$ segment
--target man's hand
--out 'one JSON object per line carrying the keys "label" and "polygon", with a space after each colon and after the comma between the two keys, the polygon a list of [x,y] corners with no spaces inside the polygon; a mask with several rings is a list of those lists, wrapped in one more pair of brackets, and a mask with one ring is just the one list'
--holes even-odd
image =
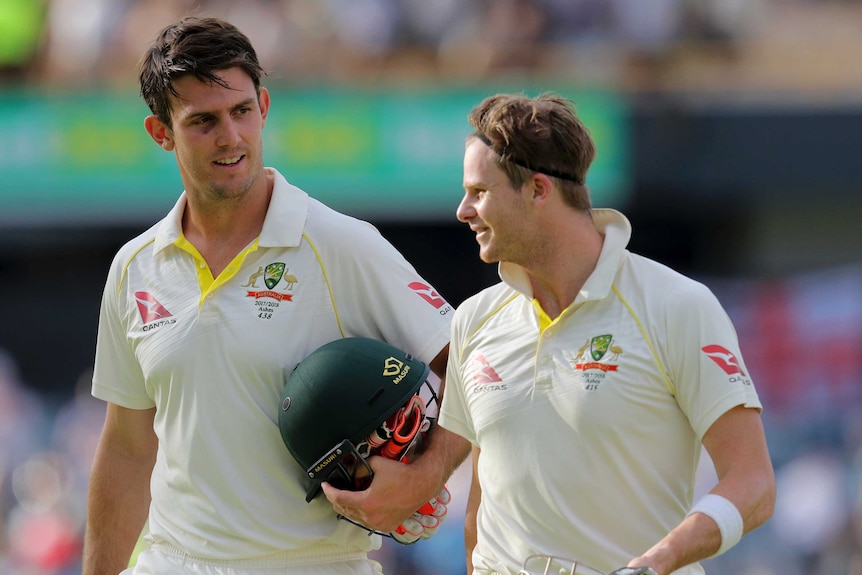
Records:
{"label": "man's hand", "polygon": [[367,460],[374,472],[374,478],[368,488],[362,491],[339,490],[326,483],[322,484],[323,491],[336,513],[373,530],[388,533],[393,532],[416,511],[430,500],[439,486],[427,482],[423,483],[423,476],[409,465],[378,456],[372,456]]}

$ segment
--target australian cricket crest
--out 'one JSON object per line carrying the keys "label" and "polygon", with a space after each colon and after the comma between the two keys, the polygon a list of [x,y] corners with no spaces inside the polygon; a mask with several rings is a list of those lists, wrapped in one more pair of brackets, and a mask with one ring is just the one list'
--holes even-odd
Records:
{"label": "australian cricket crest", "polygon": [[610,346],[613,336],[609,334],[602,335],[593,337],[590,344],[590,354],[594,361],[599,361],[607,352]]}
{"label": "australian cricket crest", "polygon": [[264,271],[264,282],[269,289],[273,289],[281,280],[285,271],[285,263],[279,262],[275,262],[267,265]]}
{"label": "australian cricket crest", "polygon": [[619,363],[611,363],[618,361],[623,349],[618,345],[614,343],[614,336],[610,334],[604,334],[585,339],[585,343],[579,348],[573,362],[574,371],[580,373],[581,380],[586,391],[597,391],[610,373],[619,371]]}
{"label": "australian cricket crest", "polygon": [[[258,266],[258,270],[250,275],[247,282],[240,286],[247,289],[246,296],[253,299],[255,313],[259,319],[269,320],[273,318],[281,303],[293,301],[293,296],[292,292],[299,280],[295,275],[287,273],[289,270],[284,262],[274,262],[264,266]],[[266,289],[253,289],[258,287],[257,282],[262,279]],[[275,289],[280,285],[282,286],[277,290]]]}

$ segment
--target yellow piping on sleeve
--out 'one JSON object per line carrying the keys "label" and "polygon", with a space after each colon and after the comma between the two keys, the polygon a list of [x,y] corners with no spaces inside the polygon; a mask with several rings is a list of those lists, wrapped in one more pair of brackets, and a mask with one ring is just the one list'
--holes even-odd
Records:
{"label": "yellow piping on sleeve", "polygon": [[314,243],[304,231],[302,235],[314,252],[321,269],[329,294],[338,327],[342,337],[344,337],[344,332],[331,286],[325,266]]}
{"label": "yellow piping on sleeve", "polygon": [[123,269],[120,280],[118,284],[117,291],[117,295],[119,295],[121,291],[127,275],[128,269],[131,263],[144,248],[153,243],[154,243],[154,239],[151,239],[140,247],[139,249],[135,251],[132,255],[127,261]]}
{"label": "yellow piping on sleeve", "polygon": [[486,315],[484,319],[477,325],[474,331],[464,340],[463,347],[457,351],[459,360],[463,356],[464,348],[481,329],[487,321],[521,294],[516,293],[509,297],[496,308]]}
{"label": "yellow piping on sleeve", "polygon": [[647,334],[643,325],[629,304],[615,285],[611,288],[625,306],[636,323],[656,363],[664,378],[666,386],[672,396],[676,395],[674,386],[656,351],[654,346]]}

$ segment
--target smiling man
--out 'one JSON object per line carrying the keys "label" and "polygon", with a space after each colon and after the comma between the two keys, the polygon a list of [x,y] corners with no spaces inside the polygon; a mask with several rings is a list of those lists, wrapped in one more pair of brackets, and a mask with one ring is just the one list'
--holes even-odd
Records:
{"label": "smiling man", "polygon": [[[463,170],[464,194],[455,215],[474,232],[482,261],[497,263],[501,281],[464,301],[454,314],[445,392],[440,413],[440,441],[416,465],[400,466],[401,484],[413,487],[415,504],[439,487],[439,473],[473,452],[473,482],[468,500],[465,529],[468,572],[472,575],[517,575],[524,560],[537,555],[570,558],[615,575],[702,575],[701,560],[730,550],[744,534],[764,523],[772,513],[775,494],[774,476],[760,415],[762,408],[729,318],[708,287],[626,249],[632,231],[628,219],[617,210],[592,208],[585,177],[597,151],[588,130],[575,113],[574,103],[557,95],[498,94],[479,103],[467,117],[474,131],[466,140]],[[324,490],[337,510],[378,528],[390,527],[396,519],[380,511],[374,484],[365,492]],[[711,457],[719,480],[709,494],[694,502],[694,479],[702,445]],[[376,471],[385,463],[371,459]]]}
{"label": "smiling man", "polygon": [[[760,417],[761,404],[743,362],[734,327],[709,288],[626,249],[632,231],[628,219],[616,210],[592,208],[585,177],[597,150],[572,101],[550,93],[531,98],[516,94],[501,94],[484,99],[468,116],[474,132],[467,140],[464,159],[464,193],[456,217],[475,233],[482,261],[498,263],[501,282],[464,301],[455,314],[440,426],[469,440],[473,447],[474,476],[467,512],[467,559],[474,575],[516,574],[524,558],[537,554],[576,558],[605,572],[698,575],[704,571],[697,561],[726,551],[772,514],[774,478]],[[714,461],[719,481],[707,496],[694,503],[694,477],[702,444]]]}
{"label": "smiling man", "polygon": [[[248,38],[228,22],[211,18],[186,18],[164,29],[143,58],[140,73],[141,94],[152,112],[144,126],[155,143],[175,156],[185,190],[168,216],[120,249],[111,266],[102,299],[92,393],[107,403],[107,417],[91,472],[83,574],[114,575],[124,570],[143,526],[148,525],[136,564],[126,571],[135,575],[180,573],[250,575],[278,572],[317,575],[373,575],[381,568],[366,553],[380,546],[380,537],[339,518],[324,496],[305,502],[309,479],[284,445],[278,425],[281,392],[292,369],[323,344],[352,336],[386,341],[428,365],[441,379],[445,374],[452,308],[370,224],[333,211],[289,183],[277,170],[263,166],[262,134],[271,104],[269,92],[261,84],[262,69]],[[420,506],[400,509],[392,502],[394,516],[407,519]]]}

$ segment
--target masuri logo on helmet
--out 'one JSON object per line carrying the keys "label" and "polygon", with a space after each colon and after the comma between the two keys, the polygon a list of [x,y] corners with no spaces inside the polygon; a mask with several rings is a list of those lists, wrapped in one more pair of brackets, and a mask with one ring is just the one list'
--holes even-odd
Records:
{"label": "masuri logo on helmet", "polygon": [[342,489],[365,489],[374,475],[360,450],[370,437],[404,406],[409,404],[429,375],[429,367],[406,352],[384,342],[368,338],[352,337],[332,341],[320,347],[299,364],[287,379],[282,393],[278,421],[282,440],[294,458],[305,471],[310,482],[305,499],[309,502],[321,492],[320,483],[328,482]]}

